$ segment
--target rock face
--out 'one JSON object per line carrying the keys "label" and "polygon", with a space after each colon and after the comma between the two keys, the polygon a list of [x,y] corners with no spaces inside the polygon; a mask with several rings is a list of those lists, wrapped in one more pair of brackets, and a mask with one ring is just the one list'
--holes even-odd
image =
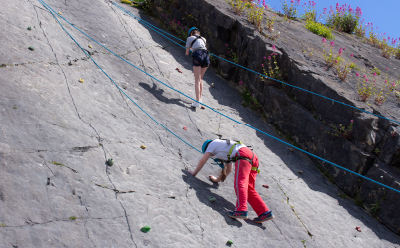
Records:
{"label": "rock face", "polygon": [[[184,55],[184,50],[149,29],[108,2],[102,1],[45,1],[57,12],[88,35],[154,78],[126,63],[61,19],[65,31],[40,1],[2,2],[0,25],[1,38],[0,57],[0,241],[1,247],[223,247],[229,239],[238,247],[365,247],[399,247],[400,238],[349,199],[345,199],[341,191],[318,171],[314,163],[305,155],[244,125],[237,124],[209,109],[190,109],[191,100],[163,85],[155,78],[190,96],[194,96],[194,82],[191,60]],[[256,215],[249,206],[250,220],[240,221],[230,219],[225,211],[234,209],[236,200],[232,174],[220,185],[208,182],[208,175],[219,173],[218,166],[208,163],[195,178],[186,171],[194,168],[202,155],[175,136],[175,134],[199,150],[204,140],[217,137],[239,139],[253,147],[261,162],[261,172],[257,177],[256,188],[277,219],[259,225],[251,221]],[[208,69],[205,76],[203,102],[230,117],[278,137],[272,125],[266,123],[254,112],[242,106],[240,95],[232,85]],[[392,215],[391,206],[399,197],[362,180],[361,195],[367,208],[375,208],[374,202],[379,201],[378,218],[383,219]],[[273,103],[288,110],[297,106],[300,111],[305,111],[303,107],[289,102],[284,91],[270,86],[269,94],[275,91]],[[360,163],[354,169],[379,179],[387,168],[396,169],[393,165],[383,165],[373,162],[370,170]],[[354,149],[359,157],[369,158],[366,152],[347,141],[347,149]],[[65,30],[89,53],[98,66],[82,51]],[[391,172],[384,182],[398,188]],[[226,34],[225,40],[232,37],[228,27],[215,29]],[[230,25],[229,19],[222,16],[213,20]],[[201,1],[210,12],[217,10],[211,4]],[[340,145],[335,137],[327,136],[331,144]],[[136,15],[146,19],[137,9],[129,8]],[[152,227],[147,233],[140,231],[145,226]],[[184,16],[180,10],[174,9],[173,14]],[[380,139],[396,142],[383,134]],[[267,117],[276,125],[280,119]],[[247,26],[244,31],[251,36],[252,30]],[[393,230],[396,223],[393,218],[393,223],[387,225]],[[362,229],[361,233],[354,229],[357,225]],[[390,154],[380,154],[390,160]],[[209,201],[210,197],[216,197],[214,202]],[[108,159],[114,159],[111,167]]]}
{"label": "rock face", "polygon": [[[189,26],[199,27],[202,33],[209,41],[209,50],[219,56],[233,61],[236,55],[239,64],[259,73],[263,72],[262,64],[267,67],[269,56],[275,57],[283,78],[287,85],[264,79],[252,71],[242,69],[224,60],[216,59],[213,64],[220,75],[227,80],[237,82],[242,81],[261,104],[264,114],[283,136],[290,137],[295,145],[315,155],[363,175],[367,174],[374,163],[383,163],[392,167],[400,167],[400,153],[399,138],[400,129],[397,123],[357,110],[346,105],[352,106],[398,122],[400,121],[399,103],[394,94],[389,95],[386,103],[382,106],[368,105],[359,100],[356,92],[357,78],[354,72],[349,75],[346,82],[342,82],[332,69],[328,69],[323,58],[322,38],[305,29],[303,22],[297,20],[289,22],[278,16],[273,29],[281,34],[279,38],[272,40],[265,37],[271,34],[265,27],[261,34],[246,19],[245,12],[240,16],[233,14],[231,7],[224,1],[189,1],[177,0],[172,4],[167,4],[168,1],[154,0],[155,17],[159,17],[164,14]],[[359,38],[335,32],[335,50],[342,46],[347,49],[343,57],[348,60],[354,59],[361,73],[368,73],[376,67],[391,80],[398,80],[398,70],[400,62],[397,58],[389,60],[381,56],[379,49],[361,42]],[[316,158],[312,158],[321,168],[347,195],[357,198],[361,196],[364,201],[371,202],[368,196],[360,193],[365,191],[362,179],[353,174],[346,172]],[[399,235],[400,215],[384,216],[378,218]],[[353,132],[347,138],[332,136],[337,133],[327,123],[346,126],[353,125]],[[396,170],[391,170],[390,176],[395,182],[400,183],[400,173]],[[389,212],[395,212],[398,203],[388,203]],[[271,18],[273,12],[267,12],[264,16],[263,26],[267,27],[265,18]],[[298,89],[304,89],[332,99],[337,102]],[[184,18],[192,15],[194,19]],[[394,191],[387,194],[399,194]]]}

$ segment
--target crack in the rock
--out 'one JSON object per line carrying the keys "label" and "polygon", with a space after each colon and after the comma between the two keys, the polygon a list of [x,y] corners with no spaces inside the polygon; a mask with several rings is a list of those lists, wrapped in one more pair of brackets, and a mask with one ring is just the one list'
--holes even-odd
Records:
{"label": "crack in the rock", "polygon": [[[8,66],[14,67],[23,66],[34,64],[50,65],[54,65],[57,66],[62,65],[64,66],[69,65],[69,66],[73,65],[72,61],[75,62],[80,61],[78,60],[86,61],[90,58],[86,56],[81,58],[75,59],[70,60],[68,63],[64,63],[60,64],[57,62],[50,61],[50,62],[39,61],[35,61],[16,63],[12,63],[8,64],[2,63],[0,61],[0,68],[4,68]],[[94,55],[94,53],[99,53],[96,51],[91,52],[85,49],[83,50],[87,51],[89,55]]]}
{"label": "crack in the rock", "polygon": [[86,226],[87,222],[87,218],[85,222],[84,221],[84,226],[86,233],[87,238],[88,238],[93,245],[95,247],[96,247],[95,243],[93,241],[90,237],[89,232]]}
{"label": "crack in the rock", "polygon": [[58,166],[63,167],[65,167],[71,170],[72,172],[77,173],[78,173],[78,171],[66,165],[59,163],[55,161],[50,161],[48,162]]}
{"label": "crack in the rock", "polygon": [[31,226],[40,225],[45,225],[50,223],[61,222],[72,222],[76,220],[111,220],[119,218],[123,218],[126,216],[117,216],[115,217],[109,218],[105,218],[79,217],[75,217],[77,218],[73,220],[70,218],[62,219],[58,219],[42,222],[35,222],[29,219],[25,221],[26,225],[19,225],[15,226],[9,225],[4,225],[0,227],[1,228],[18,228]]}
{"label": "crack in the rock", "polygon": [[296,217],[298,218],[300,222],[304,227],[307,231],[307,233],[310,237],[312,240],[314,235],[312,235],[304,223],[295,211],[294,208],[294,206],[290,205],[289,200],[290,199],[287,195],[286,193],[280,185],[275,179],[275,178],[272,177],[272,178],[278,186],[279,188],[283,193],[287,199],[287,203],[291,208]]}
{"label": "crack in the rock", "polygon": [[132,193],[137,192],[132,190],[126,191],[121,191],[117,189],[113,189],[106,186],[105,185],[95,184],[97,186],[102,188],[111,190],[115,192],[117,194],[123,194]]}
{"label": "crack in the rock", "polygon": [[272,221],[277,228],[280,232],[280,233],[284,238],[288,244],[292,247],[293,247],[289,241],[290,240],[287,240],[285,236],[283,234],[281,230],[277,224],[276,224],[274,220],[272,220]]}

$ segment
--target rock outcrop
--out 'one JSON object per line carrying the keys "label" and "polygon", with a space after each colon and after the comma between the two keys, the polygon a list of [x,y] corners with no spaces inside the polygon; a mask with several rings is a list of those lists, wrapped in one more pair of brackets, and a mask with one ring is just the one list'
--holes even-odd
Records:
{"label": "rock outcrop", "polygon": [[[0,65],[0,194],[0,247],[224,247],[229,239],[238,247],[399,247],[400,237],[344,196],[342,191],[321,174],[310,158],[286,145],[230,120],[209,109],[190,109],[191,100],[165,86],[117,57],[74,28],[74,26],[131,63],[172,87],[190,96],[194,95],[194,81],[191,62],[182,49],[126,14],[107,1],[47,0],[47,4],[69,21],[73,26],[59,18],[64,30],[40,0],[3,2],[0,11]],[[207,163],[195,178],[186,171],[194,168],[202,155],[173,134],[199,149],[205,139],[218,137],[239,139],[253,147],[261,162],[261,173],[257,175],[256,189],[277,218],[261,225],[250,220],[256,216],[249,206],[249,220],[237,221],[229,218],[225,211],[234,209],[236,198],[231,174],[223,184],[212,184],[207,175],[219,173],[218,166]],[[243,106],[240,94],[232,85],[209,69],[205,75],[203,102],[228,116],[278,137],[273,126],[262,120],[257,113]],[[376,201],[380,201],[379,219],[391,214],[391,204],[398,198],[362,180],[360,197],[369,198],[371,192],[378,197],[364,201],[368,208],[376,209]],[[358,165],[358,169],[371,173],[370,177],[378,179],[383,175],[385,183],[397,188],[392,172],[386,178],[387,168],[397,169],[382,160],[382,165],[374,161],[370,170]],[[273,91],[276,104],[292,106],[307,114],[304,107],[291,103],[281,89],[270,87],[269,94]],[[223,2],[190,1],[194,10],[205,11],[194,5],[201,3],[211,13],[217,13],[215,7],[228,9]],[[134,14],[156,25],[138,10],[124,5]],[[223,15],[211,21],[229,24],[231,19]],[[66,31],[90,54],[90,59],[70,37]],[[244,28],[251,38],[253,31],[249,26]],[[91,58],[107,73],[109,78],[92,62]],[[147,233],[140,231],[145,226],[152,227]],[[229,36],[229,29],[216,28]],[[268,120],[279,125],[277,116]],[[359,148],[359,157],[364,156],[365,149]],[[175,7],[174,14],[184,13]],[[387,194],[385,199],[380,199],[380,194]],[[209,202],[209,197],[216,197],[214,202]],[[340,142],[331,137],[330,143]],[[111,157],[114,161],[113,165],[107,162]],[[235,77],[236,69],[230,68]],[[348,141],[348,148],[355,144]]]}
{"label": "rock outcrop", "polygon": [[[367,73],[376,67],[381,73],[381,80],[385,74],[392,82],[397,81],[399,76],[400,60],[383,58],[379,49],[364,43],[357,36],[335,32],[335,53],[341,47],[345,48],[344,59],[355,61],[360,70],[348,75],[346,82],[341,81],[332,69],[327,68],[323,58],[322,37],[315,35],[304,27],[305,22],[300,20],[286,20],[278,16],[272,33],[266,29],[266,18],[272,19],[273,12],[268,11],[264,16],[263,29],[261,33],[246,19],[246,12],[239,16],[234,14],[226,1],[186,1],[180,0],[168,1],[154,0],[154,17],[168,16],[166,20],[158,18],[162,24],[174,19],[186,25],[199,27],[203,35],[208,39],[210,52],[230,60],[236,57],[239,64],[256,72],[263,73],[263,64],[267,68],[268,58],[274,54],[284,81],[296,88],[266,79],[249,70],[245,70],[224,60],[216,59],[212,62],[215,69],[224,79],[236,82],[242,81],[260,103],[269,123],[275,126],[282,135],[290,138],[295,145],[315,155],[363,175],[369,174],[374,163],[383,163],[389,166],[394,188],[399,190],[400,176],[399,166],[400,156],[400,128],[398,124],[400,117],[399,102],[393,91],[381,107],[360,101],[356,90],[357,82],[356,72]],[[319,164],[324,172],[348,195],[370,203],[379,198],[381,202],[385,202],[390,212],[394,212],[399,204],[387,201],[387,197],[377,192],[369,194],[359,194],[366,190],[364,180],[355,175],[337,168],[330,164],[312,157],[315,163]],[[377,210],[376,216],[396,233],[400,235],[400,215],[387,215]],[[347,139],[333,134],[337,134],[327,123],[346,126],[353,125],[353,132]],[[380,118],[345,105],[352,106],[385,117]],[[384,191],[395,199],[399,193],[389,190]],[[279,32],[279,38],[268,38]],[[323,97],[330,98],[338,102],[331,101]],[[312,94],[306,91],[313,92],[323,96]],[[364,208],[370,208],[365,203]]]}

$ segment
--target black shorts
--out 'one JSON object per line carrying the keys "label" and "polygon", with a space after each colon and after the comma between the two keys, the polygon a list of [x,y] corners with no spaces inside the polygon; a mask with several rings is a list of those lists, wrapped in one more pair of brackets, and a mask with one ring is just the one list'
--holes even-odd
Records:
{"label": "black shorts", "polygon": [[203,68],[205,68],[209,66],[210,62],[208,52],[207,50],[198,50],[192,53],[193,61],[193,66],[200,66]]}

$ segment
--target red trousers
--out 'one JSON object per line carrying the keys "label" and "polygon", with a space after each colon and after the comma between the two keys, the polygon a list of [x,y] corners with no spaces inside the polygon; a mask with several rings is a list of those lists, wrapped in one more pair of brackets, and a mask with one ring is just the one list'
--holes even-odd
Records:
{"label": "red trousers", "polygon": [[[251,205],[255,212],[259,215],[269,211],[268,207],[266,205],[260,196],[255,189],[255,184],[257,173],[258,172],[250,169],[253,167],[258,167],[259,163],[258,157],[254,153],[253,164],[248,161],[244,160],[238,160],[235,164],[235,176],[234,183],[235,191],[237,198],[236,206],[235,211],[247,211],[247,201]],[[249,148],[243,147],[237,152],[236,156],[240,156],[252,159],[253,153]]]}

